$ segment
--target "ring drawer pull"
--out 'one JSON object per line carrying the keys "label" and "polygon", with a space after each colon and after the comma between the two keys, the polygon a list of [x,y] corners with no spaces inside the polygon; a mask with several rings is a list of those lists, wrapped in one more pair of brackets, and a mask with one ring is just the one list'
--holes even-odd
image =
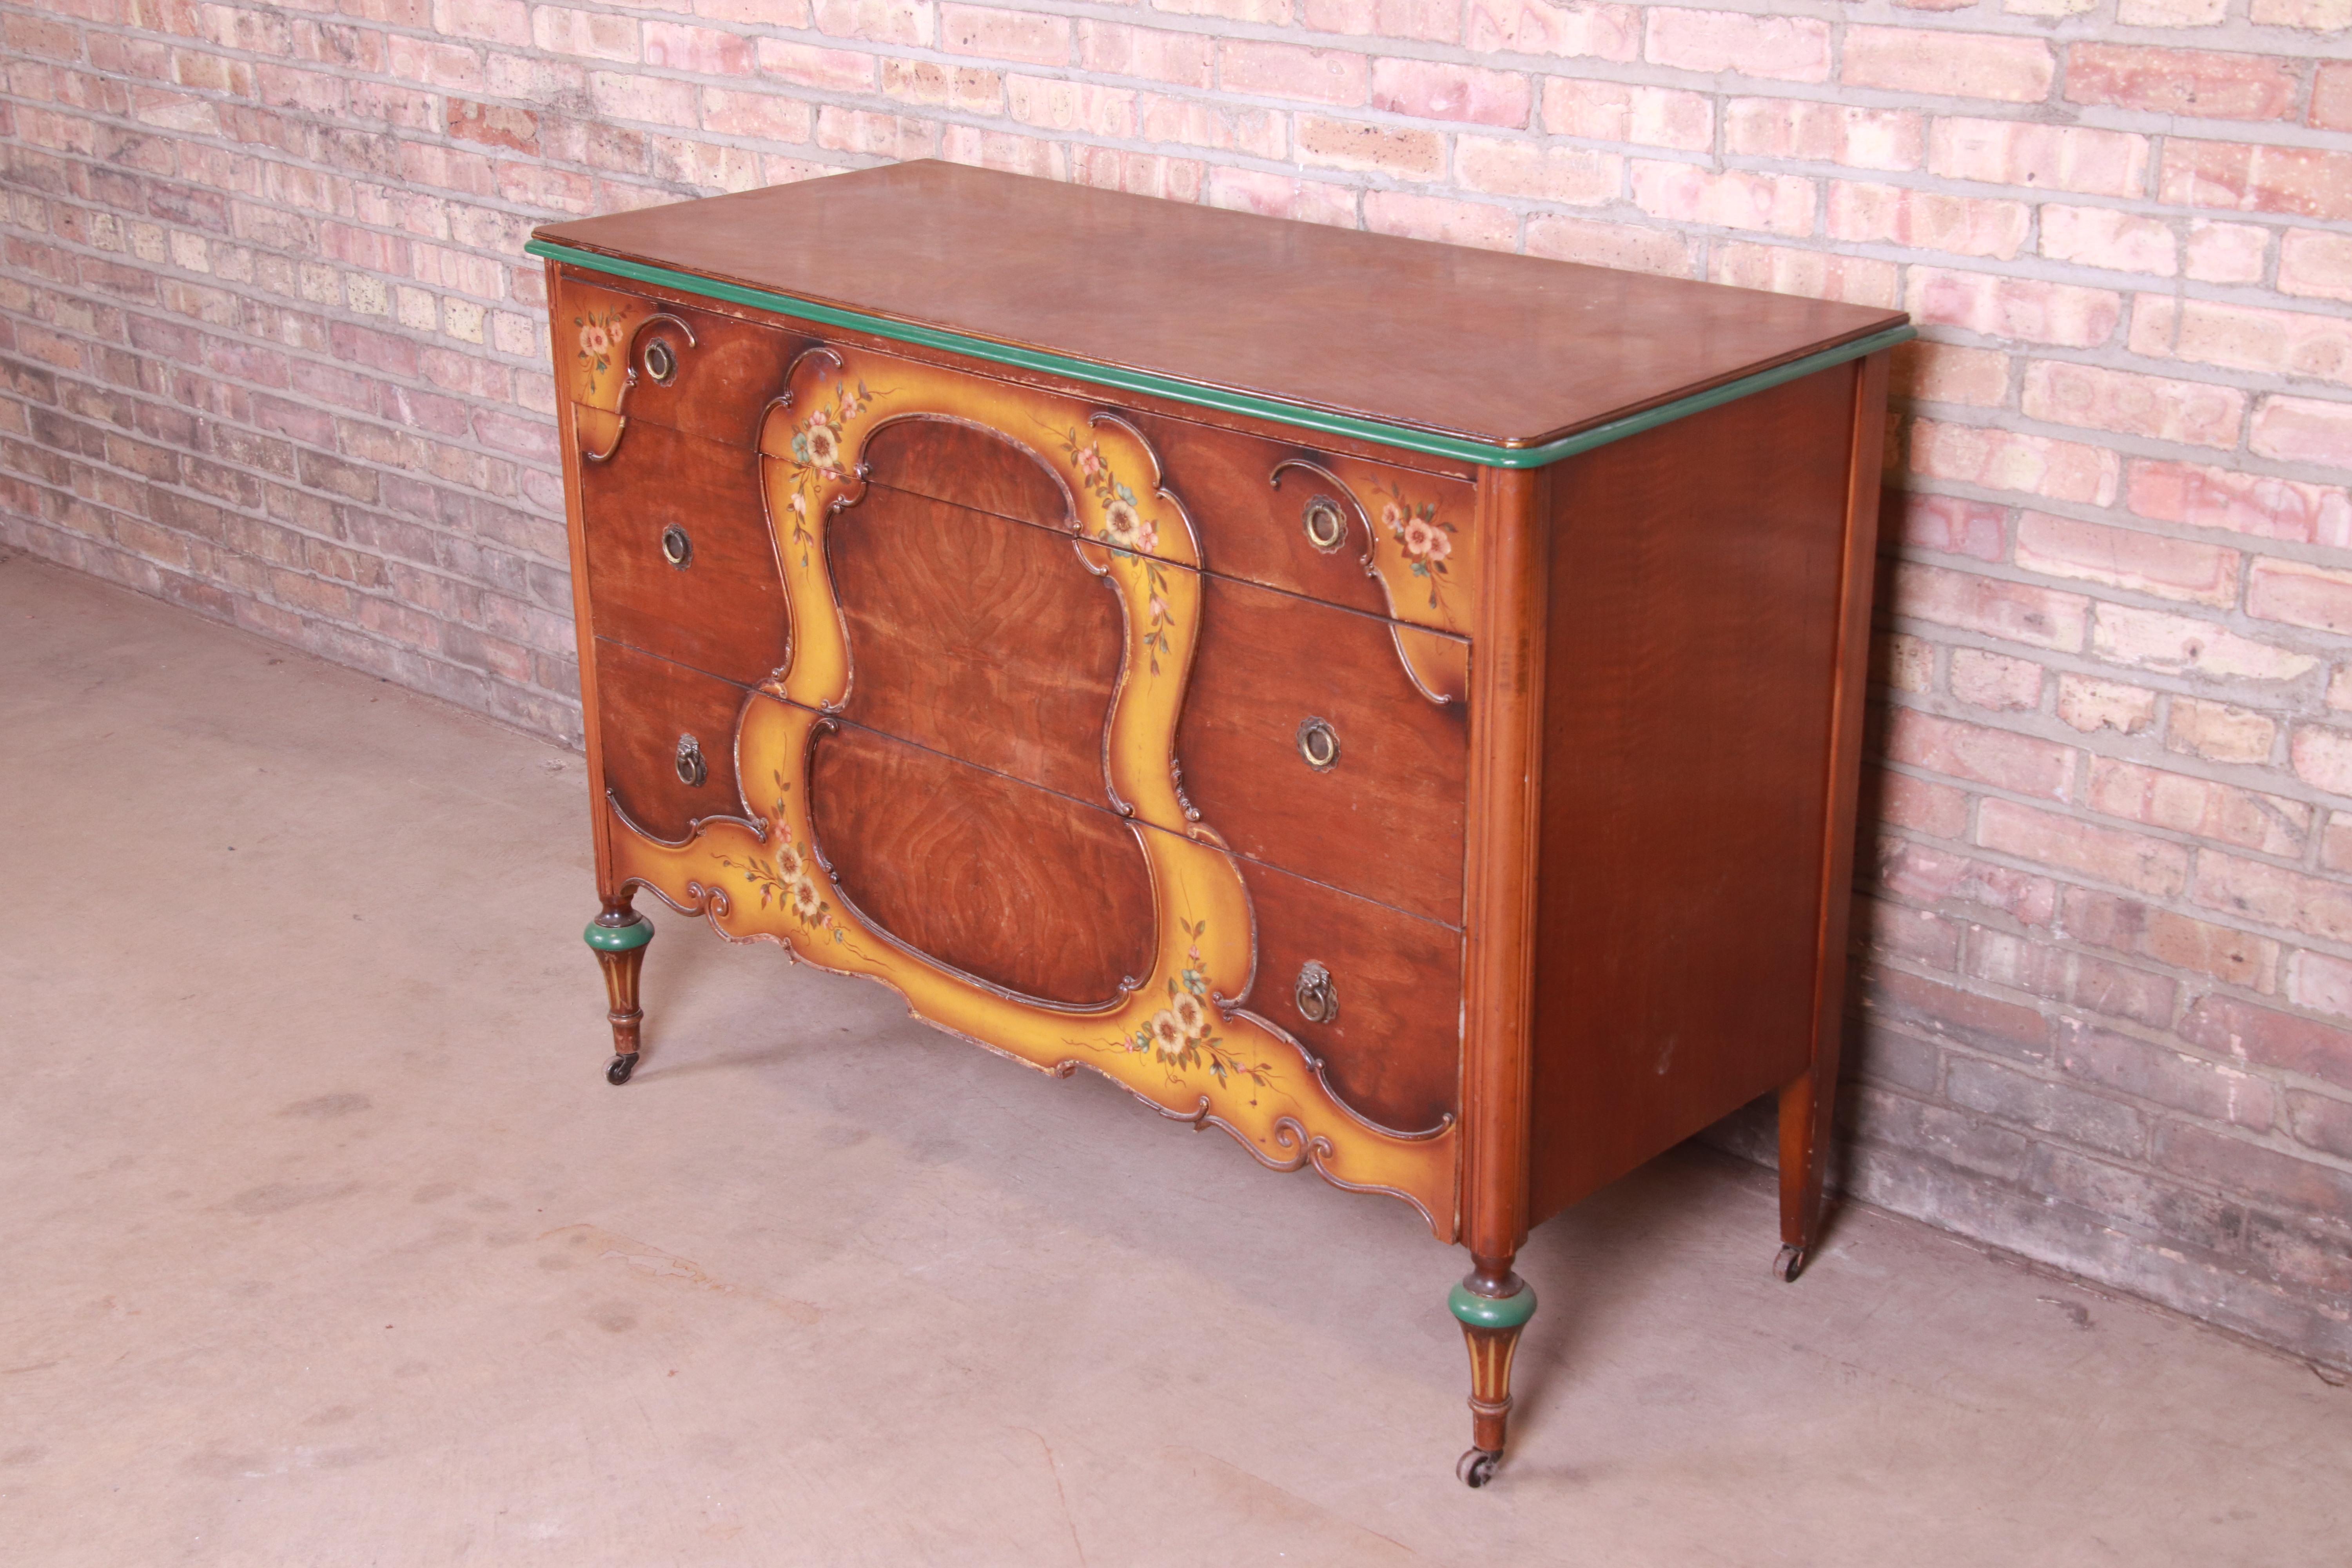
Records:
{"label": "ring drawer pull", "polygon": [[677,374],[678,363],[675,353],[666,340],[656,338],[646,347],[644,356],[645,368],[655,384],[666,386],[673,381]]}
{"label": "ring drawer pull", "polygon": [[1325,1024],[1335,1020],[1339,1008],[1335,984],[1329,971],[1318,962],[1309,961],[1302,966],[1296,985],[1294,998],[1297,1012],[1310,1023]]}
{"label": "ring drawer pull", "polygon": [[1318,495],[1309,500],[1305,507],[1302,519],[1304,531],[1310,543],[1320,552],[1328,553],[1337,551],[1344,545],[1347,532],[1345,515],[1337,501],[1328,496]]}
{"label": "ring drawer pull", "polygon": [[1297,732],[1297,745],[1301,757],[1310,768],[1318,772],[1328,771],[1336,764],[1339,752],[1339,744],[1335,729],[1324,719],[1310,716],[1300,724]]}
{"label": "ring drawer pull", "polygon": [[664,528],[660,537],[660,547],[665,560],[673,567],[683,570],[689,566],[692,557],[692,544],[689,535],[679,526],[673,524]]}
{"label": "ring drawer pull", "polygon": [[700,788],[707,781],[708,773],[698,738],[689,733],[681,735],[677,742],[675,759],[676,773],[681,782],[689,787]]}

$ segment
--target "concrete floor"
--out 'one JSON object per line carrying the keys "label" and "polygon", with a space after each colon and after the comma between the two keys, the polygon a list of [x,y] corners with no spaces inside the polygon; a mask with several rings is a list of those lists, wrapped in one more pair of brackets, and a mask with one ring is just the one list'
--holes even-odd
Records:
{"label": "concrete floor", "polygon": [[625,1090],[605,1085],[602,990],[577,931],[593,910],[581,759],[372,680],[21,557],[0,561],[0,1021],[11,1072],[0,1119],[0,1561],[51,1568],[85,1564],[2342,1564],[2352,1560],[2352,1390],[2190,1321],[2031,1273],[1905,1221],[1853,1210],[1800,1286],[1773,1281],[1774,1208],[1764,1176],[1713,1155],[1677,1152],[1537,1232],[1520,1263],[1545,1302],[1522,1349],[1513,1454],[1496,1486],[1472,1494],[1452,1477],[1467,1433],[1465,1359],[1442,1297],[1463,1266],[1403,1206],[1264,1173],[1224,1138],[1171,1127],[1090,1074],[1056,1083],[927,1031],[880,988],[818,974],[666,914],[646,970],[651,1055]]}

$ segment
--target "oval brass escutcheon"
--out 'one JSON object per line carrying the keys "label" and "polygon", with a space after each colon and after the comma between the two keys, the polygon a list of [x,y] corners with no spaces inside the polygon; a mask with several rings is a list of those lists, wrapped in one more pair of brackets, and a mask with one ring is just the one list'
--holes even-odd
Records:
{"label": "oval brass escutcheon", "polygon": [[699,788],[707,782],[708,771],[698,739],[690,733],[681,735],[677,742],[675,759],[676,773],[681,782],[690,787]]}
{"label": "oval brass escutcheon", "polygon": [[1318,962],[1309,961],[1301,967],[1295,989],[1294,1001],[1299,1014],[1309,1022],[1319,1024],[1330,1023],[1336,1017],[1339,1008],[1335,984],[1329,971]]}
{"label": "oval brass escutcheon", "polygon": [[1315,771],[1328,771],[1336,764],[1339,752],[1339,743],[1334,728],[1328,721],[1318,717],[1309,717],[1301,722],[1297,732],[1297,745],[1302,759]]}
{"label": "oval brass escutcheon", "polygon": [[656,338],[648,343],[644,354],[644,362],[646,372],[656,384],[668,385],[677,374],[678,363],[676,354],[665,340]]}
{"label": "oval brass escutcheon", "polygon": [[1345,514],[1338,502],[1328,496],[1317,495],[1307,502],[1302,518],[1304,531],[1310,543],[1319,551],[1328,553],[1338,550],[1344,544],[1346,537]]}
{"label": "oval brass escutcheon", "polygon": [[693,552],[690,537],[681,527],[672,524],[664,528],[660,536],[660,547],[665,560],[675,568],[684,570],[690,564]]}

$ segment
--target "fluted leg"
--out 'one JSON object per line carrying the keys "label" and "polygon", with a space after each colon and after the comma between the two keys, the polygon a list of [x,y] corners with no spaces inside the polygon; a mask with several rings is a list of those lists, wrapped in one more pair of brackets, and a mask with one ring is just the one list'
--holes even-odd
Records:
{"label": "fluted leg", "polygon": [[607,1069],[607,1080],[616,1086],[626,1083],[639,1058],[642,1009],[639,1000],[639,978],[646,949],[655,932],[651,922],[632,909],[626,897],[607,902],[604,912],[585,929],[584,938],[599,961],[607,989],[615,1052]]}
{"label": "fluted leg", "polygon": [[1510,1258],[1496,1262],[1477,1258],[1477,1268],[1450,1291],[1449,1307],[1461,1324],[1469,1353],[1472,1373],[1473,1446],[1457,1463],[1457,1476],[1472,1488],[1483,1487],[1492,1477],[1503,1455],[1507,1435],[1512,1362],[1522,1330],[1538,1305],[1533,1289],[1510,1270]]}

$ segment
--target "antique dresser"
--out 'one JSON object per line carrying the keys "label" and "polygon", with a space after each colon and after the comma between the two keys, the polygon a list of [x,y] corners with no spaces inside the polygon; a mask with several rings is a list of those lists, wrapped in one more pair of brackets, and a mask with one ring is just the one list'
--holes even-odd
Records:
{"label": "antique dresser", "polygon": [[1103,1072],[1175,1121],[1223,1128],[1265,1165],[1403,1200],[1472,1261],[1449,1300],[1470,1345],[1474,1443],[1460,1473],[1482,1485],[1503,1450],[1512,1351],[1535,1300],[1511,1266],[1529,1226],[1762,1093],[1780,1094],[1784,1275],[1793,1278],[1814,1236],[1833,1084],[1888,348],[1910,334],[1900,314],[1289,223],[926,162],[542,228],[578,616],[601,913],[586,931],[606,976],[619,1085],[640,1058],[641,892],[829,970],[883,981],[937,1027],[1050,1073]]}

